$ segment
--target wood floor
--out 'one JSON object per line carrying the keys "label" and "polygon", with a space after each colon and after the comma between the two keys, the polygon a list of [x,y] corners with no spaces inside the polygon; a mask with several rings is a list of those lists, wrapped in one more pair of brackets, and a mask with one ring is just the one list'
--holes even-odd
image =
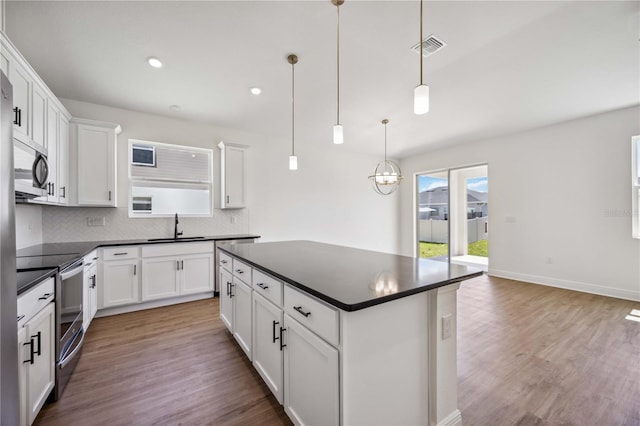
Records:
{"label": "wood floor", "polygon": [[[459,290],[458,356],[459,366],[459,405],[465,425],[640,425],[640,323],[624,319],[632,309],[640,309],[640,304],[632,302],[484,276],[464,283]],[[207,300],[94,320],[86,337],[83,355],[61,400],[45,406],[36,421],[35,425],[118,425],[291,424],[283,411],[218,318],[218,299]]]}

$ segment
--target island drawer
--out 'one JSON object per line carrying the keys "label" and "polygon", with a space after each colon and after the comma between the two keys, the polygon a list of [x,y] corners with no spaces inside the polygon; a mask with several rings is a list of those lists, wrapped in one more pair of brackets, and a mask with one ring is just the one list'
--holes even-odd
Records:
{"label": "island drawer", "polygon": [[139,257],[139,247],[135,246],[125,246],[121,247],[106,248],[102,249],[102,260],[106,261],[115,260],[131,259]]}
{"label": "island drawer", "polygon": [[55,277],[50,277],[26,292],[20,295],[17,300],[17,309],[18,327],[21,327],[50,302],[54,300],[55,290]]}
{"label": "island drawer", "polygon": [[219,266],[223,268],[230,272],[232,272],[232,257],[225,253],[219,250],[218,249],[219,257]]}
{"label": "island drawer", "polygon": [[232,263],[233,265],[233,275],[235,276],[250,286],[251,286],[251,267],[244,263],[234,258]]}
{"label": "island drawer", "polygon": [[284,311],[290,316],[331,344],[335,346],[339,345],[339,312],[335,309],[328,306],[312,297],[301,292],[285,284],[284,293]]}
{"label": "island drawer", "polygon": [[252,277],[253,283],[253,287],[255,291],[266,298],[273,303],[280,307],[282,306],[283,297],[282,290],[282,282],[254,268]]}

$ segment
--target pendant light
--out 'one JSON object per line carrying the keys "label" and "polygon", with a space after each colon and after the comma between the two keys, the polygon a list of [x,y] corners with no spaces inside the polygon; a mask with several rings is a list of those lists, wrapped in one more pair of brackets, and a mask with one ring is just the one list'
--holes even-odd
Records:
{"label": "pendant light", "polygon": [[384,145],[384,161],[379,162],[376,167],[373,175],[369,176],[369,180],[371,181],[373,188],[378,194],[384,195],[388,195],[392,193],[397,189],[403,178],[400,168],[396,163],[387,159],[387,125],[389,122],[388,118],[381,121],[385,128]]}
{"label": "pendant light", "polygon": [[336,65],[337,85],[336,83],[337,114],[336,123],[333,127],[333,144],[344,144],[343,126],[340,123],[340,7],[344,2],[344,0],[331,0],[332,4],[336,6],[337,14],[337,34]]}
{"label": "pendant light", "polygon": [[291,115],[292,119],[291,123],[292,129],[291,133],[292,143],[292,149],[291,154],[289,157],[289,170],[298,170],[298,164],[297,157],[295,154],[295,90],[294,81],[295,83],[294,65],[298,62],[298,58],[295,54],[291,54],[286,58],[291,65],[292,74],[291,87],[291,100],[292,110]]}
{"label": "pendant light", "polygon": [[423,0],[420,0],[420,49],[419,53],[420,59],[420,83],[414,90],[414,113],[417,115],[421,115],[426,114],[429,110],[429,86],[424,84],[423,83]]}

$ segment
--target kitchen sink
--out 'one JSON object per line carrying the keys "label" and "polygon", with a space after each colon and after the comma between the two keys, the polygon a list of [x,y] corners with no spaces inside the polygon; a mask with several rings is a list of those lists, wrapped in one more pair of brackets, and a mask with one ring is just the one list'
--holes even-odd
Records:
{"label": "kitchen sink", "polygon": [[155,238],[149,239],[146,241],[152,242],[165,241],[169,242],[174,241],[186,241],[203,239],[206,237],[202,236],[198,236],[194,237],[187,237],[167,238]]}

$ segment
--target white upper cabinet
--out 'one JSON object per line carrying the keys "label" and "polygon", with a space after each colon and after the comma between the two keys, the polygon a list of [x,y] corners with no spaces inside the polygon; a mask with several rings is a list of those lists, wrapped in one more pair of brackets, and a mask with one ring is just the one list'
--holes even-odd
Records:
{"label": "white upper cabinet", "polygon": [[49,166],[49,175],[46,195],[29,201],[35,203],[58,204],[68,205],[67,188],[68,184],[69,152],[68,148],[69,140],[69,126],[70,114],[8,39],[0,32],[0,68],[8,77],[13,87],[13,97],[14,103],[13,114],[14,138],[26,144],[34,146],[46,154]]}
{"label": "white upper cabinet", "polygon": [[72,126],[71,148],[74,155],[71,155],[72,169],[75,173],[71,179],[75,186],[76,206],[95,206],[116,207],[117,193],[116,195],[117,181],[116,156],[117,135],[121,132],[120,126],[116,124],[73,118],[71,122]]}
{"label": "white upper cabinet", "polygon": [[221,175],[220,179],[220,191],[221,195],[220,204],[220,208],[225,209],[246,208],[246,158],[247,146],[243,145],[220,142],[218,146],[220,150],[220,157],[221,161],[220,166]]}

